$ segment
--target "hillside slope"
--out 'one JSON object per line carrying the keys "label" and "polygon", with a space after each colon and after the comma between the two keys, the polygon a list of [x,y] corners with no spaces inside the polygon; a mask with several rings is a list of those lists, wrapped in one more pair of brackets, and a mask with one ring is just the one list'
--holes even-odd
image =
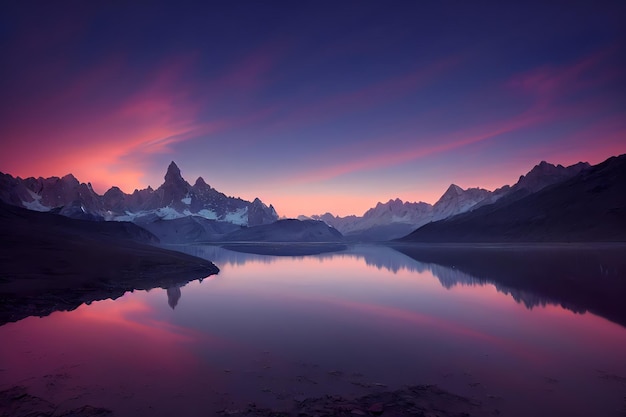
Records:
{"label": "hillside slope", "polygon": [[505,242],[509,241],[530,242],[607,241],[626,241],[626,155],[610,158],[602,163],[582,171],[574,177],[518,199],[513,195],[505,197],[493,204],[440,221],[427,224],[400,240],[410,242]]}

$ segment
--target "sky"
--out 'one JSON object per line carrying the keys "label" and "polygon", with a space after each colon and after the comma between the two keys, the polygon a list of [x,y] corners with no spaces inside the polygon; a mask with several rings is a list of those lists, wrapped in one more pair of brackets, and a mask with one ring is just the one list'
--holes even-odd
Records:
{"label": "sky", "polygon": [[286,217],[317,214],[361,215],[369,208],[393,198],[434,203],[451,184],[492,189],[514,182],[542,160],[566,166],[582,160],[595,164],[626,151],[626,1],[456,2],[389,1],[205,2],[200,5],[184,1],[62,2],[1,2],[0,13],[0,171],[21,177],[74,175],[101,194],[114,184],[127,192],[161,184],[169,162],[175,161],[190,184],[198,177],[225,194],[251,200],[257,197]]}

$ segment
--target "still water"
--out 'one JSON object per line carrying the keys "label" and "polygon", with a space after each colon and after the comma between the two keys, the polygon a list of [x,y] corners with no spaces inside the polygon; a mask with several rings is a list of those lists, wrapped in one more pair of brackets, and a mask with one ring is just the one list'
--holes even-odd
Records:
{"label": "still water", "polygon": [[626,410],[626,315],[623,301],[625,294],[624,250],[523,249],[467,251],[424,250],[358,245],[327,253],[305,256],[276,256],[242,253],[214,246],[188,246],[183,250],[211,260],[221,269],[218,275],[180,287],[131,292],[115,300],[98,301],[69,312],[56,312],[44,318],[32,317],[0,327],[0,390],[21,384],[31,392],[68,410],[86,404],[112,409],[116,416],[206,416],[217,410],[234,409],[253,402],[261,406],[287,408],[295,400],[332,394],[354,396],[416,384],[431,384],[478,401],[506,416],[621,416]]}

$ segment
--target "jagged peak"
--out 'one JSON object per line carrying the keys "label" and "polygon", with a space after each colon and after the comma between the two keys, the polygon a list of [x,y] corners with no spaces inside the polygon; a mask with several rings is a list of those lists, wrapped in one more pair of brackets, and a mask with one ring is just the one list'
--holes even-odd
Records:
{"label": "jagged peak", "polygon": [[557,168],[557,166],[553,164],[549,163],[544,160],[543,160],[532,169],[531,172],[534,170],[542,170],[554,168]]}
{"label": "jagged peak", "polygon": [[199,177],[198,177],[194,184],[194,187],[202,187],[206,186],[210,187],[201,176]]}
{"label": "jagged peak", "polygon": [[77,182],[79,181],[75,178],[73,174],[69,173],[61,178],[62,180],[67,181]]}
{"label": "jagged peak", "polygon": [[581,168],[585,166],[584,163],[580,162],[566,168],[560,164],[557,165],[549,163],[544,160],[542,160],[539,164],[535,165],[527,174],[520,176],[520,180],[529,177],[541,175],[548,175],[557,172],[563,171],[569,168]]}
{"label": "jagged peak", "polygon": [[441,198],[443,198],[447,196],[452,196],[459,195],[465,191],[459,186],[453,183],[447,188],[447,189],[444,193]]}
{"label": "jagged peak", "polygon": [[178,181],[183,180],[180,169],[178,167],[174,161],[172,161],[168,167],[166,174],[164,178],[166,182],[169,181]]}
{"label": "jagged peak", "polygon": [[146,191],[150,193],[154,192],[154,189],[149,185],[146,189],[138,190],[140,189],[135,189],[133,193],[133,195],[138,194],[144,191]]}
{"label": "jagged peak", "polygon": [[[113,186],[107,190],[104,195],[117,194],[123,194],[123,192],[120,188],[116,186]],[[135,190],[136,192],[138,191],[136,190]]]}
{"label": "jagged peak", "polygon": [[452,183],[447,189],[444,193],[435,204],[435,206],[441,205],[440,204],[445,201],[448,201],[457,197],[458,197],[464,193],[464,190],[456,184]]}
{"label": "jagged peak", "polygon": [[397,199],[390,199],[386,202],[385,203],[381,202],[378,202],[375,207],[378,208],[386,206],[397,205],[401,205],[406,204],[399,198],[395,198]]}
{"label": "jagged peak", "polygon": [[536,191],[546,186],[572,176],[591,166],[585,162],[579,162],[566,167],[560,164],[557,165],[551,164],[545,161],[542,161],[536,165],[526,174],[519,177],[518,181],[514,186],[514,188],[525,188],[529,190]]}

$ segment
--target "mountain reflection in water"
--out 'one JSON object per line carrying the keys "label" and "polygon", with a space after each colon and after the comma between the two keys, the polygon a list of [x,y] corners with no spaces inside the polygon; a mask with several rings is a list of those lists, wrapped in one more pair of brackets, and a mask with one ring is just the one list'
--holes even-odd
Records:
{"label": "mountain reflection in water", "polygon": [[177,285],[177,286],[170,287],[166,289],[166,292],[168,300],[168,304],[173,310],[176,307],[180,299],[182,294],[181,291],[181,286]]}
{"label": "mountain reflection in water", "polygon": [[626,247],[614,245],[604,246],[565,246],[489,247],[456,247],[440,248],[409,246],[399,246],[395,248],[417,262],[425,264],[447,289],[455,285],[476,285],[493,284],[498,291],[511,296],[528,308],[553,304],[577,313],[591,312],[626,327],[626,304],[622,301],[626,290]]}
{"label": "mountain reflection in water", "polygon": [[[129,292],[113,300],[100,301],[42,318],[31,317],[0,327],[0,391],[25,385],[28,393],[73,410],[88,404],[112,410],[117,417],[185,415],[191,417],[219,414],[219,410],[245,410],[250,403],[282,411],[305,399],[340,395],[348,399],[417,384],[432,384],[481,404],[507,417],[618,415],[622,407],[626,365],[623,360],[626,332],[620,298],[624,293],[624,250],[618,246],[570,247],[430,248],[414,246],[351,245],[334,252],[324,252],[322,247],[288,247],[300,256],[275,256],[238,252],[217,246],[195,245],[175,248],[214,261],[221,270],[207,282],[171,280],[161,282],[162,289]],[[270,249],[275,254],[282,246],[272,244]]]}
{"label": "mountain reflection in water", "polygon": [[[529,309],[539,306],[556,305],[577,313],[591,312],[626,327],[626,305],[623,301],[623,296],[626,292],[626,245],[582,245],[468,246],[370,245],[351,245],[338,251],[297,256],[295,257],[313,257],[321,260],[342,257],[361,259],[368,265],[395,273],[404,270],[420,273],[430,271],[447,290],[459,285],[465,286],[494,285],[497,291],[510,296],[517,302]],[[204,245],[178,246],[174,249],[213,261],[217,264],[243,265],[248,262],[273,263],[279,258],[267,255],[269,250],[275,256],[290,256],[294,253],[306,252],[293,244],[285,245],[284,254],[280,250],[280,246],[274,244],[269,248],[263,244],[253,245],[247,244],[243,252],[236,251],[239,247],[231,246],[226,250],[218,246]]]}

